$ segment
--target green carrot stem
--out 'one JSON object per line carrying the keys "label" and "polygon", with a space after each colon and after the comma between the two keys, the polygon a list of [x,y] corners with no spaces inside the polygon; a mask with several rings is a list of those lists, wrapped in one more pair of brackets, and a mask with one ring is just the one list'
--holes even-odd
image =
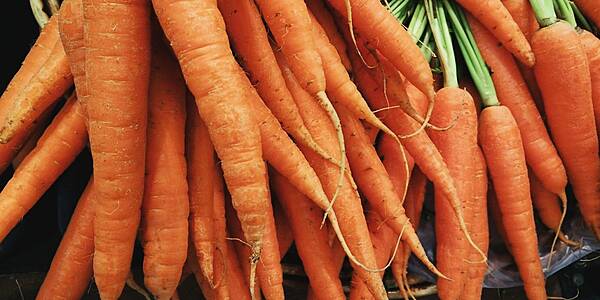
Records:
{"label": "green carrot stem", "polygon": [[427,15],[433,35],[444,76],[444,86],[449,87],[458,87],[458,81],[456,61],[451,38],[448,27],[446,16],[443,5],[438,0],[424,0]]}
{"label": "green carrot stem", "polygon": [[557,17],[554,10],[552,0],[529,0],[538,22],[541,27],[546,27],[551,25],[557,22]]}
{"label": "green carrot stem", "polygon": [[574,27],[577,27],[577,22],[576,22],[574,13],[571,7],[567,1],[563,0],[553,0],[553,6],[555,11],[560,18],[566,21]]}

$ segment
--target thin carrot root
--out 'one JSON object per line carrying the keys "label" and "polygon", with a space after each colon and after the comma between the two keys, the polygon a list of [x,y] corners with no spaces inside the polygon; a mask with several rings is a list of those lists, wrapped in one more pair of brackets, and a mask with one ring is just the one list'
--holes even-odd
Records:
{"label": "thin carrot root", "polygon": [[430,94],[432,95],[428,95],[428,102],[429,102],[427,110],[426,115],[420,127],[415,131],[407,135],[399,135],[399,138],[404,139],[416,136],[417,135],[423,131],[427,126],[428,125],[432,115],[433,110],[435,103],[435,93]]}
{"label": "thin carrot root", "polygon": [[549,257],[548,259],[547,268],[549,268],[551,264],[555,246],[558,239],[562,240],[566,244],[572,247],[578,247],[581,245],[577,242],[568,239],[561,230],[563,222],[567,212],[567,200],[566,193],[563,191],[559,196],[563,209],[560,221],[558,227],[553,230],[555,230],[555,234],[550,251]]}
{"label": "thin carrot root", "polygon": [[357,43],[356,38],[354,31],[352,17],[352,9],[351,5],[350,0],[346,0],[344,1],[347,13],[347,22],[351,38],[356,51],[362,62],[367,68],[372,69],[376,68],[378,66],[376,65],[369,65],[364,58],[359,48]]}
{"label": "thin carrot root", "polygon": [[[393,105],[395,106],[390,106],[379,109],[373,111],[373,113],[378,113],[389,110],[396,109],[400,109],[410,117],[421,125],[424,124],[424,118],[418,114],[412,105],[409,108],[402,105]],[[458,120],[458,117],[454,119],[449,124],[443,127],[439,127],[439,126],[432,123],[426,123],[426,128],[436,131],[446,131],[454,127]]]}
{"label": "thin carrot root", "polygon": [[334,157],[325,151],[319,144],[315,142],[313,138],[310,134],[309,132],[304,132],[303,131],[302,136],[303,141],[306,145],[309,148],[324,159],[341,168],[342,168],[342,163],[334,158]]}

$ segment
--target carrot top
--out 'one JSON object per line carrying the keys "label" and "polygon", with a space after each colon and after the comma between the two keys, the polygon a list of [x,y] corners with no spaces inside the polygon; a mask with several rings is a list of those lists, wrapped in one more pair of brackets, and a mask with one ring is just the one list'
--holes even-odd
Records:
{"label": "carrot top", "polygon": [[440,61],[444,76],[444,86],[449,87],[458,87],[458,76],[456,60],[449,28],[447,25],[447,16],[442,3],[440,1],[430,0],[424,0],[424,6],[436,46],[436,50]]}
{"label": "carrot top", "polygon": [[558,21],[556,14],[553,7],[553,0],[529,0],[530,3],[535,14],[537,20],[541,27],[546,27],[552,25]]}

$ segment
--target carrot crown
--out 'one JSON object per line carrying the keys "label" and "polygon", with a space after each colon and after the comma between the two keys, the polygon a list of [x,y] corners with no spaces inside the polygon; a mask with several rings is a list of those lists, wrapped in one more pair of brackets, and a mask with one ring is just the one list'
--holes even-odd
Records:
{"label": "carrot crown", "polygon": [[413,39],[413,40],[420,48],[427,61],[431,60],[433,53],[433,43],[431,43],[431,37],[432,33],[428,25],[428,21],[424,4],[423,2],[418,2],[413,11],[407,30]]}
{"label": "carrot crown", "polygon": [[553,0],[529,0],[535,14],[536,18],[538,22],[541,27],[546,27],[552,25],[558,21],[553,5]]}
{"label": "carrot crown", "polygon": [[577,27],[577,23],[575,19],[575,16],[573,8],[569,3],[569,1],[561,0],[553,0],[553,5],[555,12],[559,18],[566,21],[574,27]]}

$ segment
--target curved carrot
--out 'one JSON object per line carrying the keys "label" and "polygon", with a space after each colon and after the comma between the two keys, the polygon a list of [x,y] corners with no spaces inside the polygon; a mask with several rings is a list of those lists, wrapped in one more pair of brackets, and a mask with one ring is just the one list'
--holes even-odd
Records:
{"label": "curved carrot", "polygon": [[592,85],[592,98],[597,132],[600,133],[600,40],[596,36],[589,32],[582,29],[579,33],[579,39],[586,54],[589,66]]}
{"label": "curved carrot", "polygon": [[598,140],[592,105],[592,86],[589,68],[584,50],[580,43],[577,33],[568,23],[558,22],[541,29],[535,33],[532,39],[532,44],[534,51],[539,59],[534,68],[536,76],[544,98],[544,104],[553,140],[564,163],[582,214],[586,223],[599,238],[600,236],[600,188],[600,161],[598,157]]}
{"label": "curved carrot", "polygon": [[[192,1],[153,0],[154,10],[179,60],[186,81],[196,100],[201,118],[204,120],[217,154],[221,158],[224,177],[232,197],[232,201],[240,219],[246,241],[252,245],[251,263],[253,276],[260,254],[266,224],[269,198],[266,168],[261,147],[260,129],[252,114],[252,107],[247,98],[257,97],[249,81],[233,57],[225,30],[225,25],[215,1],[204,0]],[[208,47],[213,51],[200,51]]]}
{"label": "curved carrot", "polygon": [[182,268],[187,256],[189,202],[185,153],[186,93],[185,84],[176,61],[160,41],[153,43],[152,67],[148,100],[148,113],[146,167],[144,194],[142,209],[141,235],[144,255],[143,266],[145,287],[158,299],[170,299],[179,284]]}
{"label": "curved carrot", "polygon": [[84,118],[79,105],[73,95],[46,130],[34,149],[27,156],[15,171],[12,177],[0,194],[0,241],[4,239],[10,231],[23,217],[70,164],[84,148],[87,142],[87,133]]}
{"label": "curved carrot", "polygon": [[503,224],[504,224],[509,245],[525,286],[525,291],[529,299],[546,299],[544,275],[538,253],[538,245],[531,201],[525,156],[518,126],[509,109],[504,106],[489,106],[483,110],[480,116],[479,131],[479,138],[494,186]]}
{"label": "curved carrot", "polygon": [[67,299],[79,299],[85,294],[92,276],[92,260],[94,248],[93,235],[93,219],[94,213],[92,200],[90,196],[91,190],[93,189],[92,180],[91,180],[81,196],[64,235],[53,259],[51,265],[36,297],[39,300],[60,298]]}
{"label": "curved carrot", "polygon": [[594,0],[574,0],[574,1],[578,7],[582,10],[586,17],[590,18],[597,26],[600,26],[600,3]]}
{"label": "curved carrot", "polygon": [[147,99],[150,64],[150,13],[147,1],[141,0],[124,2],[118,1],[83,0],[85,33],[84,37],[86,82],[89,94],[87,99],[88,126],[93,163],[94,178],[96,187],[92,196],[95,202],[94,234],[95,238],[94,265],[94,277],[102,299],[115,299],[119,297],[129,274],[134,244],[140,219],[144,182],[144,174],[147,110]]}
{"label": "curved carrot", "polygon": [[531,67],[535,64],[535,57],[530,45],[525,36],[500,0],[457,0],[457,2],[473,15],[479,21],[498,39],[507,50],[513,54],[524,64]]}
{"label": "curved carrot", "polygon": [[491,70],[491,76],[495,86],[499,101],[510,109],[519,127],[527,163],[546,188],[557,195],[563,195],[567,182],[567,175],[562,161],[557,152],[539,113],[536,108],[535,103],[520,73],[516,63],[508,51],[498,46],[497,40],[476,20],[469,16],[468,20],[479,49],[486,63]]}

